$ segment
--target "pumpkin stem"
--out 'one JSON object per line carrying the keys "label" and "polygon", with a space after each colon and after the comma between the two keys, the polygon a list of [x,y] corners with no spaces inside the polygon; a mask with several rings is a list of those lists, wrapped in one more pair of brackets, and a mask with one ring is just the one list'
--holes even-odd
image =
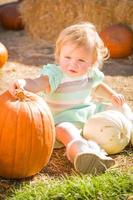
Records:
{"label": "pumpkin stem", "polygon": [[16,92],[16,97],[21,101],[23,101],[25,99],[26,95],[24,89],[20,88],[21,89],[17,89]]}
{"label": "pumpkin stem", "polygon": [[23,89],[24,88],[18,88],[20,89],[16,89],[16,94],[15,94],[17,99],[20,101],[35,101],[36,99],[36,95],[31,94],[31,92],[29,92]]}

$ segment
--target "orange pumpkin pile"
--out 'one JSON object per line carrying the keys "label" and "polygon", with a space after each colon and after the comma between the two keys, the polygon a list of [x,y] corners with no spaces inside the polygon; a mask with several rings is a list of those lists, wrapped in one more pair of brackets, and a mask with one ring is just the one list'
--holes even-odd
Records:
{"label": "orange pumpkin pile", "polygon": [[21,91],[17,92],[16,99],[7,91],[0,95],[0,103],[1,107],[0,114],[0,176],[8,178],[19,178],[28,177],[33,175],[40,171],[48,162],[50,158],[53,148],[55,137],[55,131],[53,119],[50,111],[47,105],[42,98],[37,95],[25,91]]}
{"label": "orange pumpkin pile", "polygon": [[104,29],[100,34],[101,37],[108,49],[109,49],[110,53],[110,57],[113,58],[122,58],[128,56],[132,53],[133,47],[133,31],[127,26],[123,24],[114,24]]}
{"label": "orange pumpkin pile", "polygon": [[0,68],[2,68],[7,61],[8,57],[8,52],[5,46],[1,43],[0,44]]}

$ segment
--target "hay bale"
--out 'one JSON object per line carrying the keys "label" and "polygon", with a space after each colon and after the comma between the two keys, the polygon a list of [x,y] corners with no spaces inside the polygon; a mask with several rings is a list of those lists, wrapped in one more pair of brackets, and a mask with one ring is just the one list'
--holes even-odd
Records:
{"label": "hay bale", "polygon": [[121,1],[120,1],[118,5],[114,8],[114,18],[117,23],[121,23],[121,22],[128,25],[133,29],[133,0],[123,0]]}
{"label": "hay bale", "polygon": [[25,27],[26,31],[34,38],[39,39],[37,38],[43,39],[54,42],[56,39],[60,31],[67,26],[78,22],[85,21],[89,21],[95,24],[99,32],[104,28],[111,24],[118,22],[125,23],[132,26],[133,20],[133,0],[110,0],[112,1],[106,0],[68,0],[45,0],[41,1],[29,0],[25,0],[21,2],[20,10]]}

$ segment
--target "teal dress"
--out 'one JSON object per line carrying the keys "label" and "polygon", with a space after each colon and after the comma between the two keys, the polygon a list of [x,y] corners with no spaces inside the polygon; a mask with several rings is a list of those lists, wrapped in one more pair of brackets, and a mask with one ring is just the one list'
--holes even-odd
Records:
{"label": "teal dress", "polygon": [[84,124],[90,116],[94,115],[95,113],[103,111],[105,109],[105,105],[101,103],[93,102],[92,101],[91,96],[92,90],[96,87],[102,82],[104,78],[104,74],[97,68],[92,69],[89,73],[84,75],[80,77],[72,78],[70,77],[66,74],[62,72],[59,65],[51,64],[47,64],[49,65],[46,65],[42,68],[41,75],[48,75],[51,89],[51,92],[48,94],[44,94],[45,101],[46,101],[50,108],[53,114],[54,120],[56,125],[62,122],[70,122],[74,124],[80,128],[82,128]]}

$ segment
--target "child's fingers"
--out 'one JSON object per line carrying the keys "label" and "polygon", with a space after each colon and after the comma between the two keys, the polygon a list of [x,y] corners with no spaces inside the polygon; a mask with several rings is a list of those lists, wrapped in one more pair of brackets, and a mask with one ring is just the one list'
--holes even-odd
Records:
{"label": "child's fingers", "polygon": [[125,99],[123,95],[119,94],[115,95],[112,95],[112,103],[117,106],[121,106],[125,103]]}
{"label": "child's fingers", "polygon": [[25,80],[21,79],[17,80],[16,80],[10,83],[9,88],[10,89],[8,89],[11,95],[15,96],[16,94],[16,90],[22,88],[23,89],[25,85]]}
{"label": "child's fingers", "polygon": [[16,80],[15,83],[16,88],[14,89],[21,89],[19,88],[24,89],[24,87],[26,83],[27,82],[23,79],[18,79],[20,80]]}
{"label": "child's fingers", "polygon": [[125,101],[125,97],[122,95],[120,94],[119,93],[117,98],[121,106],[123,105]]}

